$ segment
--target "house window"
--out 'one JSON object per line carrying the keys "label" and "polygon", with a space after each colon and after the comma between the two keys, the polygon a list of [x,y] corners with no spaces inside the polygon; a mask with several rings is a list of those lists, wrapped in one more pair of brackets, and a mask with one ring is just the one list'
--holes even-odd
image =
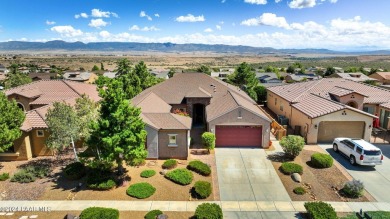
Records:
{"label": "house window", "polygon": [[275,98],[275,105],[277,105],[277,98]]}
{"label": "house window", "polygon": [[283,105],[280,105],[280,111],[283,111]]}
{"label": "house window", "polygon": [[44,137],[44,131],[42,130],[36,130],[36,133],[37,137]]}
{"label": "house window", "polygon": [[241,109],[238,109],[238,119],[242,119],[242,113]]}
{"label": "house window", "polygon": [[174,146],[172,147],[177,146],[177,134],[168,134],[169,138],[169,142],[168,146]]}

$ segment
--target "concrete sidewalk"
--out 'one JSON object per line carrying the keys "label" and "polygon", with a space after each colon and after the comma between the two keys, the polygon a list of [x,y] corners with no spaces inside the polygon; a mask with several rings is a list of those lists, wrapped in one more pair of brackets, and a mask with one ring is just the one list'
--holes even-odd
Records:
{"label": "concrete sidewalk", "polygon": [[[115,201],[109,200],[105,201],[85,200],[74,200],[72,201],[0,201],[0,208],[2,212],[11,211],[81,211],[86,208],[95,206],[115,208],[121,211],[148,211],[156,209],[164,211],[187,211],[194,212],[198,205],[204,203],[215,203],[221,206],[224,212],[305,212],[304,203],[306,202],[292,201],[213,201],[209,202],[187,201]],[[386,211],[390,211],[390,202],[326,202],[333,206],[337,212],[356,212],[362,209],[365,211],[375,211],[379,210]]]}

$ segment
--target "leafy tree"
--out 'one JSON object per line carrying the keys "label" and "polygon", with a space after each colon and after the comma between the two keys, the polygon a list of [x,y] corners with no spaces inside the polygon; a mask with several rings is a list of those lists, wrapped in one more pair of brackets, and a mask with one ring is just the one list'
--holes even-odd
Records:
{"label": "leafy tree", "polygon": [[326,71],[325,72],[324,76],[329,76],[336,73],[336,69],[332,67],[327,67]]}
{"label": "leafy tree", "polygon": [[284,136],[279,142],[286,156],[295,159],[293,158],[297,157],[302,150],[304,146],[304,138],[300,136],[294,135],[287,135],[289,136]]}
{"label": "leafy tree", "polygon": [[254,91],[256,92],[257,96],[257,101],[260,102],[265,102],[267,99],[267,91],[265,87],[261,85],[257,85],[259,86],[254,87]]}
{"label": "leafy tree", "polygon": [[286,72],[291,74],[295,73],[295,67],[290,65],[290,67],[289,65],[287,69]]}
{"label": "leafy tree", "polygon": [[117,76],[118,76],[115,80],[121,81],[122,88],[122,92],[126,95],[126,99],[130,99],[132,98],[142,91],[141,81],[138,75],[134,72],[130,61],[126,59],[122,59],[117,62]]}
{"label": "leafy tree", "polygon": [[18,70],[18,65],[16,64],[12,64],[10,68],[10,72],[7,74],[6,79],[4,83],[4,87],[7,89],[19,86],[33,82],[32,81],[32,80],[28,75],[23,73]]}
{"label": "leafy tree", "polygon": [[215,141],[216,139],[215,134],[214,134],[210,132],[204,132],[201,137],[202,137],[202,140],[203,144],[208,150],[209,151],[215,148]]}
{"label": "leafy tree", "polygon": [[141,110],[131,105],[126,95],[123,91],[123,83],[119,80],[114,80],[106,86],[106,89],[101,89],[100,94],[103,99],[101,102],[100,115],[100,119],[94,124],[94,128],[90,140],[88,141],[88,145],[94,145],[98,146],[103,159],[111,162],[115,161],[118,165],[118,173],[122,174],[122,162],[125,161],[131,165],[137,165],[143,162],[147,156],[147,152],[145,149],[145,142],[147,134],[145,130],[145,125],[140,116]]}
{"label": "leafy tree", "polygon": [[160,82],[157,78],[150,73],[146,65],[143,61],[142,61],[135,65],[134,72],[138,77],[140,79],[142,91]]}
{"label": "leafy tree", "polygon": [[0,152],[4,152],[9,148],[13,146],[13,142],[20,137],[22,133],[20,130],[20,128],[25,118],[24,112],[19,108],[14,100],[9,101],[3,92],[0,92],[0,113],[1,111],[0,118]]}
{"label": "leafy tree", "polygon": [[98,110],[99,108],[97,103],[89,98],[88,96],[84,95],[80,96],[82,97],[76,99],[76,103],[74,107],[77,116],[79,121],[79,134],[80,138],[86,141],[89,139],[92,131],[92,126],[91,128],[92,123],[98,120],[99,116]]}
{"label": "leafy tree", "polygon": [[173,76],[176,72],[177,71],[173,68],[170,68],[169,72],[168,73],[168,77],[170,78],[174,77]]}
{"label": "leafy tree", "polygon": [[79,130],[80,132],[79,124],[79,120],[77,115],[73,107],[68,104],[64,102],[53,102],[53,108],[49,108],[46,117],[46,121],[50,135],[49,136],[46,143],[47,147],[56,153],[63,150],[71,144],[74,152],[76,161],[78,161],[78,158],[75,147],[74,142],[80,139]]}
{"label": "leafy tree", "polygon": [[359,69],[360,72],[366,75],[369,73],[364,69],[364,68],[362,65]]}
{"label": "leafy tree", "polygon": [[372,69],[368,72],[368,76],[369,75],[377,73],[378,69],[374,68],[370,68]]}
{"label": "leafy tree", "polygon": [[98,71],[99,69],[100,68],[96,65],[94,65],[92,69],[92,71]]}
{"label": "leafy tree", "polygon": [[201,65],[198,69],[197,67],[197,72],[204,73],[208,75],[211,75],[211,71],[210,67],[205,65]]}
{"label": "leafy tree", "polygon": [[103,71],[105,70],[104,67],[103,63],[101,61],[101,65],[100,70],[104,70]]}
{"label": "leafy tree", "polygon": [[245,62],[243,62],[236,68],[235,72],[228,77],[228,81],[240,87],[244,85],[245,85],[249,88],[251,88],[258,84],[258,80],[257,80],[255,72],[251,69],[250,65]]}

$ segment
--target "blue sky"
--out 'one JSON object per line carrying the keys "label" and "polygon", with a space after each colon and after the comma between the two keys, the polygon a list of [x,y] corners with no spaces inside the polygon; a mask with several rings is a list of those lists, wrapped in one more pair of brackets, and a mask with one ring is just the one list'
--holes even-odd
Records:
{"label": "blue sky", "polygon": [[268,46],[278,48],[325,48],[339,50],[372,49],[390,49],[390,15],[389,11],[390,1],[386,0],[1,0],[2,6],[0,10],[0,41],[18,40],[29,41],[42,41],[57,40],[91,42],[111,41],[132,42],[160,42],[246,45],[260,47]]}

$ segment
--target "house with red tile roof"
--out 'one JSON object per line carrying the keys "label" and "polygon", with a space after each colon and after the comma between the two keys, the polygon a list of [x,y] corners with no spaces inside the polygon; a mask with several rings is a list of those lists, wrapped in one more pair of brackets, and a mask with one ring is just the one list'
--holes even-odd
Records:
{"label": "house with red tile roof", "polygon": [[390,72],[379,72],[372,74],[368,77],[378,80],[379,83],[385,85],[390,85]]}
{"label": "house with red tile roof", "polygon": [[272,110],[275,114],[288,118],[290,126],[299,134],[305,137],[308,144],[313,144],[321,142],[332,142],[335,137],[342,137],[361,138],[370,141],[373,119],[379,117],[381,129],[389,129],[390,101],[390,90],[385,89],[341,78],[325,78],[320,80],[305,82],[267,88],[267,107]]}
{"label": "house with red tile roof", "polygon": [[[147,89],[132,99],[132,103],[136,106],[141,108],[143,121],[146,123],[146,130],[148,134],[146,143],[148,152],[148,158],[152,159],[163,158],[177,158],[186,159],[188,155],[190,143],[190,137],[194,138],[195,144],[201,144],[200,140],[200,136],[203,132],[208,131],[216,134],[216,147],[259,147],[268,148],[270,139],[270,120],[249,96],[244,92],[236,87],[202,73],[183,73],[181,74],[175,74],[172,78],[152,87]],[[186,116],[175,114],[178,110],[190,116]]]}
{"label": "house with red tile roof", "polygon": [[84,94],[88,96],[95,101],[99,101],[100,99],[95,85],[87,84],[76,82],[61,80],[40,80],[28,84],[6,90],[5,93],[9,100],[14,99],[19,107],[26,112],[26,117],[21,127],[22,135],[20,138],[15,141],[14,146],[4,153],[0,153],[0,160],[27,160],[33,157],[53,155],[52,153],[45,145],[45,143],[49,133],[47,132],[46,117],[47,110],[51,107],[54,102],[63,101],[69,104],[74,105],[77,98]]}

